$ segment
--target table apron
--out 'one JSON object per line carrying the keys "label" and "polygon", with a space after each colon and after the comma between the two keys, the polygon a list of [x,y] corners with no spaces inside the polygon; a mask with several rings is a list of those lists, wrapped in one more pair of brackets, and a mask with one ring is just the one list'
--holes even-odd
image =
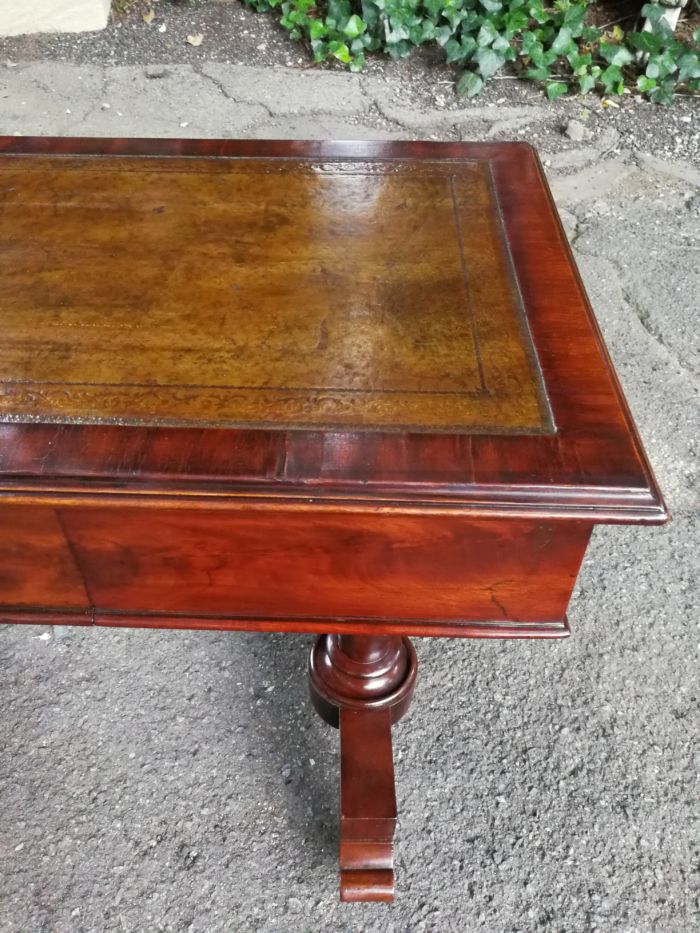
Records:
{"label": "table apron", "polygon": [[0,508],[0,621],[34,621],[167,627],[317,631],[376,631],[432,635],[566,635],[566,610],[592,527],[588,521],[481,519],[458,515],[361,513],[345,509],[334,511],[262,512],[240,505],[229,510],[143,510],[139,508],[14,506]]}

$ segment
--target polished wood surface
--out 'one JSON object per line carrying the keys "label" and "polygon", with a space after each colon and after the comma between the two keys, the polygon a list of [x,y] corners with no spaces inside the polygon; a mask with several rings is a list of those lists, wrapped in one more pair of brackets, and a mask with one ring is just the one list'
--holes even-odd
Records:
{"label": "polished wood surface", "polygon": [[[665,521],[665,509],[604,348],[534,151],[524,144],[360,143],[236,141],[28,139],[0,137],[0,159],[73,164],[76,155],[103,165],[113,157],[139,164],[142,156],[170,159],[175,168],[184,162],[210,159],[214,179],[222,176],[214,165],[252,159],[308,160],[316,164],[441,162],[476,163],[489,174],[506,245],[514,266],[501,285],[509,291],[514,281],[527,322],[524,349],[531,339],[556,433],[499,434],[433,430],[423,422],[420,431],[208,429],[64,424],[0,423],[0,494],[18,501],[68,502],[130,497],[146,504],[169,497],[194,508],[220,496],[225,508],[233,496],[298,502],[302,508],[331,499],[403,508],[466,508],[473,513],[651,523]],[[21,410],[6,402],[3,418],[23,417]],[[141,215],[135,210],[115,216],[124,226]],[[196,304],[203,315],[217,287]],[[0,283],[5,293],[12,292],[12,271]],[[152,381],[150,371],[136,377],[138,383]],[[454,246],[454,224],[450,220],[448,242]],[[140,261],[138,275],[149,277]],[[70,321],[69,308],[59,312]]]}
{"label": "polished wood surface", "polygon": [[319,633],[309,664],[310,697],[322,717],[341,730],[341,896],[347,900],[389,900],[393,895],[393,838],[396,816],[390,728],[407,709],[416,682],[416,655],[405,635],[557,639],[568,635],[567,607],[593,526],[602,522],[661,523],[668,516],[583,290],[536,155],[524,144],[331,143],[153,140],[0,139],[0,622]]}
{"label": "polished wood surface", "polygon": [[410,640],[396,637],[347,636],[323,636],[316,641],[309,658],[309,684],[311,700],[319,713],[326,721],[340,729],[341,757],[340,832],[340,894],[343,901],[389,901],[394,896],[393,843],[397,815],[392,752],[391,726],[404,716],[412,699],[417,673],[417,657]]}
{"label": "polished wood surface", "polygon": [[397,821],[397,811],[394,777],[390,710],[355,710],[343,706],[340,713],[341,769],[339,862],[340,866],[340,896],[342,901],[391,901],[394,895],[393,842]]}
{"label": "polished wood surface", "polygon": [[524,322],[486,162],[463,160],[400,161],[252,159],[61,158],[0,155],[0,322],[4,337],[0,352],[0,417],[25,420],[302,428],[317,425],[331,428],[551,433],[553,429],[531,341]]}
{"label": "polished wood surface", "polygon": [[56,610],[71,613],[76,609],[87,610],[92,608],[81,573],[55,510],[40,508],[0,509],[0,603],[22,611],[37,606],[40,614],[51,613]]}
{"label": "polished wood surface", "polygon": [[[465,516],[368,513],[352,513],[347,510],[274,513],[243,506],[224,511],[67,508],[56,510],[33,506],[0,506],[0,566],[6,567],[0,601],[0,620],[11,610],[31,613],[33,622],[61,607],[90,609],[96,623],[187,626],[225,629],[294,628],[309,632],[364,632],[368,623],[387,632],[467,636],[567,635],[566,610],[591,531],[590,523],[473,520]],[[41,574],[36,571],[37,558],[41,559]]]}
{"label": "polished wood surface", "polygon": [[343,511],[274,516],[244,508],[220,514],[197,511],[88,510],[73,508],[58,513],[95,609],[135,612],[203,613],[221,617],[281,616],[304,619],[377,618],[411,621],[486,620],[532,622],[562,622],[590,533],[589,524],[471,521],[454,516],[358,515]]}

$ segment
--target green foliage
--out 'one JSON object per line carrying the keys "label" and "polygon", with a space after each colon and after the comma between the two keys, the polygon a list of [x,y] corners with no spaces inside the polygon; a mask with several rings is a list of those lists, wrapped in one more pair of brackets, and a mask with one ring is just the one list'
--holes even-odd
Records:
{"label": "green foliage", "polygon": [[678,41],[662,17],[665,8],[650,2],[641,9],[652,25],[651,31],[625,33],[618,27],[605,34],[587,22],[589,0],[553,0],[551,7],[542,0],[243,0],[257,11],[276,10],[292,38],[308,42],[315,62],[336,59],[355,71],[363,70],[367,52],[384,52],[396,60],[409,54],[414,47],[435,42],[443,49],[448,62],[463,70],[456,86],[459,95],[473,98],[506,62],[515,62],[518,72],[542,84],[551,101],[571,90],[585,94],[597,89],[607,96],[620,95],[630,85],[656,103],[669,104],[679,87],[694,94],[700,90],[700,29],[689,43]]}

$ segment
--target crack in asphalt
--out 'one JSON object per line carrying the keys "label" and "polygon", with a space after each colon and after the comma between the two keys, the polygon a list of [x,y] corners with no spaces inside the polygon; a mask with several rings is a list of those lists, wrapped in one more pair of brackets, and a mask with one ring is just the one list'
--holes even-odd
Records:
{"label": "crack in asphalt", "polygon": [[[206,81],[214,85],[225,98],[236,104],[253,107],[260,107],[267,115],[271,119],[275,119],[275,114],[269,106],[261,100],[257,100],[254,105],[241,100],[230,94],[222,82],[203,70],[202,66],[192,65],[191,67],[194,74]],[[255,124],[255,119],[250,122]]]}

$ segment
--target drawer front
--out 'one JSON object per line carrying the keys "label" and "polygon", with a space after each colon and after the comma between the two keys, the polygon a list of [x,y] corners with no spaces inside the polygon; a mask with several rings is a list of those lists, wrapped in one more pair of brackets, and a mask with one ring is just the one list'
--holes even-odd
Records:
{"label": "drawer front", "polygon": [[241,616],[346,617],[410,619],[497,619],[550,620],[563,618],[588,537],[588,528],[558,524],[494,521],[472,522],[453,517],[314,512],[270,512],[242,509],[233,513],[128,510],[102,511],[64,510],[62,520],[95,606],[130,611],[159,611]]}
{"label": "drawer front", "polygon": [[322,620],[333,619],[421,622],[481,621],[562,622],[590,533],[586,523],[491,520],[471,520],[457,516],[288,510],[272,511],[245,507],[223,511],[173,509],[65,507],[55,512],[47,509],[7,508],[2,512],[6,563],[0,595],[1,605],[89,606],[98,614],[198,616],[235,620],[282,620],[320,623],[298,626],[307,630],[323,629]]}

